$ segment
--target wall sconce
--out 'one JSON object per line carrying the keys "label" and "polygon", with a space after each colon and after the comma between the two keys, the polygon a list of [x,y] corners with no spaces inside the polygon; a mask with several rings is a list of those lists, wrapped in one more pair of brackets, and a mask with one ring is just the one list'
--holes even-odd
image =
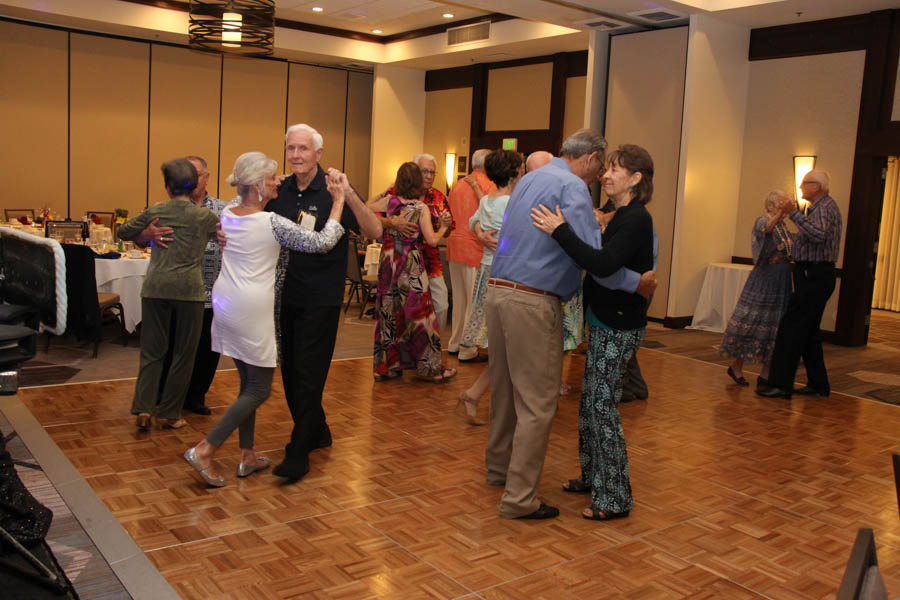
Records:
{"label": "wall sconce", "polygon": [[796,198],[798,202],[798,206],[803,212],[807,203],[802,198],[802,193],[800,189],[800,185],[807,173],[814,169],[817,156],[793,156]]}
{"label": "wall sconce", "polygon": [[445,153],[445,170],[448,193],[455,180],[456,160],[456,153]]}
{"label": "wall sconce", "polygon": [[252,56],[264,56],[273,54],[274,41],[275,0],[190,0],[189,11],[189,47],[196,50],[231,53]]}

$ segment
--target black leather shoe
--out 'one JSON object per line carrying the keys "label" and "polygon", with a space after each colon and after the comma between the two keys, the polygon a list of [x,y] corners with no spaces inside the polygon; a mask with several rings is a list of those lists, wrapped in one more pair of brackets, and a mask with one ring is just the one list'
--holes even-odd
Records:
{"label": "black leather shoe", "polygon": [[184,409],[196,414],[201,415],[207,416],[211,414],[211,410],[203,404],[199,404],[197,405],[185,405]]}
{"label": "black leather shoe", "polygon": [[310,470],[308,455],[303,455],[299,456],[286,456],[283,462],[276,466],[272,471],[274,475],[285,478],[290,482],[296,482],[303,478]]}
{"label": "black leather shoe", "polygon": [[792,393],[777,387],[770,387],[765,389],[757,389],[756,394],[759,396],[767,398],[778,398],[791,399]]}
{"label": "black leather shoe", "polygon": [[525,519],[536,520],[553,518],[558,517],[560,513],[559,509],[545,504],[541,501],[539,508],[532,513],[517,517],[517,519]]}
{"label": "black leather shoe", "polygon": [[795,388],[793,391],[798,394],[811,396],[816,395],[823,397],[828,397],[830,394],[830,388],[821,389],[813,387],[808,385],[801,388]]}
{"label": "black leather shoe", "polygon": [[635,400],[635,395],[628,391],[623,391],[620,399],[620,403],[627,403],[631,402]]}
{"label": "black leather shoe", "polygon": [[333,442],[329,426],[326,424],[324,428],[320,433],[319,438],[317,444],[317,448],[324,448],[332,446]]}
{"label": "black leather shoe", "polygon": [[761,376],[757,376],[756,383],[758,389],[763,389],[769,387],[770,385],[767,379],[762,378]]}

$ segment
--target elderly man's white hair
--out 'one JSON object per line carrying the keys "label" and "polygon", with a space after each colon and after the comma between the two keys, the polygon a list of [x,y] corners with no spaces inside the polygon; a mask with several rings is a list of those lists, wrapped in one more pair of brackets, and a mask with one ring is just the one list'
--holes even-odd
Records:
{"label": "elderly man's white hair", "polygon": [[429,160],[437,165],[437,161],[433,155],[425,153],[421,153],[413,156],[413,162],[418,165],[419,160],[423,158]]}
{"label": "elderly man's white hair", "polygon": [[825,170],[813,170],[808,172],[804,178],[806,180],[816,181],[820,186],[823,193],[827,194],[829,191],[830,176]]}
{"label": "elderly man's white hair", "polygon": [[227,179],[228,184],[237,188],[238,194],[243,200],[251,189],[256,189],[259,194],[260,198],[264,197],[264,179],[276,172],[278,163],[261,152],[254,151],[241,154],[236,161],[232,172]]}
{"label": "elderly man's white hair", "polygon": [[323,138],[320,133],[309,125],[301,123],[290,126],[286,131],[285,138],[285,142],[286,144],[290,135],[295,132],[302,131],[308,133],[312,136],[314,148],[316,150],[320,150],[323,146]]}
{"label": "elderly man's white hair", "polygon": [[472,169],[483,168],[486,157],[490,154],[491,150],[489,149],[478,149],[473,153],[472,158]]}

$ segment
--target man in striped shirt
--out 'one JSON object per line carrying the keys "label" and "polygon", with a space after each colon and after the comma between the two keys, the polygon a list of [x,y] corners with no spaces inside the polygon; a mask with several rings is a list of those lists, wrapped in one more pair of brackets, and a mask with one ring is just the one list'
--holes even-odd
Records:
{"label": "man in striped shirt", "polygon": [[[793,278],[794,288],[786,311],[779,324],[767,388],[758,390],[757,394],[764,397],[790,399],[793,391],[805,395],[829,396],[830,391],[824,359],[819,328],[826,304],[834,290],[836,281],[835,265],[839,254],[842,220],[839,208],[829,193],[829,175],[823,171],[816,170],[808,172],[801,184],[802,197],[810,203],[806,214],[800,211],[795,200],[784,199],[779,208],[788,214],[799,230],[793,237],[792,256],[795,262]],[[807,374],[807,385],[794,391],[793,385],[799,361],[802,356]]]}

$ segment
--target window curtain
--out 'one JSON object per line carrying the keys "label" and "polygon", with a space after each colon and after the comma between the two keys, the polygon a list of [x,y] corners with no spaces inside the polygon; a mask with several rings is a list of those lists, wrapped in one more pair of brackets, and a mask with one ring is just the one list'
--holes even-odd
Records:
{"label": "window curtain", "polygon": [[900,162],[897,157],[890,157],[888,162],[879,239],[872,308],[883,309],[900,312]]}

